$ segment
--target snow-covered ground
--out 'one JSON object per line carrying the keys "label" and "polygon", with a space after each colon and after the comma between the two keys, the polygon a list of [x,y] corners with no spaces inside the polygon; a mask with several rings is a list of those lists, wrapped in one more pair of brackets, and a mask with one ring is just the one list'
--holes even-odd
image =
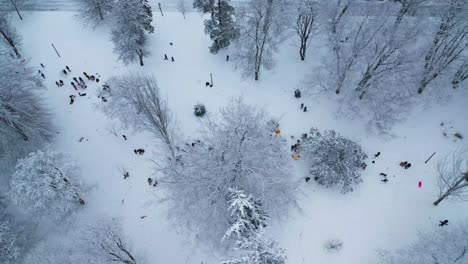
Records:
{"label": "snow-covered ground", "polygon": [[[435,166],[437,161],[451,151],[466,144],[466,139],[455,141],[451,134],[457,132],[468,136],[468,111],[460,89],[449,104],[437,105],[414,110],[408,117],[406,122],[395,127],[393,139],[369,134],[363,121],[335,118],[336,103],[321,97],[308,96],[299,100],[293,97],[294,88],[306,89],[301,80],[311,73],[311,65],[317,62],[321,49],[313,44],[309,51],[307,62],[300,62],[297,49],[290,41],[283,44],[275,70],[263,74],[262,81],[243,80],[230,62],[225,61],[226,52],[213,56],[209,52],[210,39],[204,34],[202,16],[190,12],[184,21],[179,13],[166,12],[164,18],[155,12],[155,33],[150,36],[151,56],[146,58],[144,67],[133,65],[125,66],[117,62],[107,29],[92,30],[81,25],[74,18],[75,12],[28,12],[17,24],[23,39],[23,50],[35,67],[44,62],[47,89],[43,92],[57,125],[57,136],[53,144],[54,148],[71,154],[81,168],[86,182],[94,187],[87,197],[87,206],[79,216],[82,221],[93,221],[101,216],[122,218],[125,230],[138,252],[143,252],[150,263],[217,263],[219,256],[197,244],[188,234],[178,234],[167,220],[157,187],[148,186],[147,178],[153,176],[152,159],[157,159],[157,145],[147,133],[118,130],[118,138],[111,133],[115,120],[108,120],[95,106],[102,102],[97,97],[98,84],[87,88],[87,97],[80,97],[70,106],[68,96],[76,93],[70,86],[71,78],[83,72],[100,75],[101,83],[112,76],[132,72],[152,73],[157,78],[163,92],[168,98],[170,108],[176,116],[180,129],[185,135],[196,137],[198,124],[192,106],[198,102],[204,103],[210,113],[215,113],[232,98],[242,96],[246,102],[263,108],[279,119],[282,133],[287,138],[292,135],[298,136],[313,127],[332,129],[361,143],[371,158],[379,150],[382,154],[364,172],[362,184],[352,193],[342,195],[335,190],[324,189],[312,182],[304,183],[306,173],[301,160],[297,161],[296,176],[301,210],[293,210],[285,222],[273,224],[267,231],[287,249],[288,264],[308,263],[355,264],[375,263],[378,257],[375,249],[396,249],[412,241],[420,230],[437,227],[438,220],[448,219],[452,222],[468,217],[468,203],[444,201],[436,208],[431,204],[436,198]],[[335,254],[328,253],[323,247],[324,241],[335,238],[344,241],[343,249]],[[397,165],[405,159],[414,165],[406,171]],[[389,174],[389,181],[386,185],[380,181],[379,172]],[[66,64],[72,69],[71,77],[60,73]],[[120,170],[124,166],[130,173],[130,178],[124,180]],[[140,147],[146,150],[143,156],[135,155],[132,150]],[[214,87],[204,87],[213,72]],[[302,101],[310,110],[305,114],[298,108]],[[163,60],[164,53],[175,58],[175,63]],[[423,163],[432,152],[438,152],[428,164]],[[65,80],[65,87],[56,87],[55,80]],[[54,53],[52,43],[58,48],[61,58]],[[121,134],[127,134],[128,141],[122,139]],[[418,188],[418,180],[423,182],[422,188]],[[444,131],[448,132],[449,138],[442,136]]]}

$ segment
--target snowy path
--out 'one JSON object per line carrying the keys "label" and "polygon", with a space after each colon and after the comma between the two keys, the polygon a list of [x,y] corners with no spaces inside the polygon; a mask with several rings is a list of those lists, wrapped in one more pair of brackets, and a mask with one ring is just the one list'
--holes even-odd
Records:
{"label": "snowy path", "polygon": [[[333,113],[335,106],[333,102],[319,101],[314,98],[303,98],[310,111],[306,114],[299,110],[300,102],[293,98],[292,91],[298,87],[302,88],[301,81],[320,54],[320,48],[311,47],[310,60],[306,65],[298,60],[296,48],[288,42],[282,47],[278,66],[274,71],[266,73],[260,83],[241,79],[230,63],[224,61],[225,53],[214,56],[208,53],[209,40],[203,33],[201,16],[191,13],[185,21],[180,14],[168,12],[163,18],[155,13],[156,32],[150,39],[152,55],[146,61],[144,67],[133,65],[126,67],[116,61],[107,32],[103,29],[95,31],[80,28],[69,12],[33,12],[25,14],[25,20],[20,22],[19,30],[23,37],[25,53],[31,57],[31,64],[37,67],[41,61],[46,64],[47,89],[44,93],[54,116],[58,134],[53,146],[59,150],[71,153],[81,167],[86,181],[96,186],[88,198],[88,207],[83,213],[83,219],[96,215],[123,218],[125,230],[134,242],[134,247],[145,254],[151,263],[216,263],[217,257],[174,231],[167,221],[157,188],[148,186],[146,179],[152,176],[151,158],[157,159],[155,143],[147,133],[118,132],[128,136],[128,142],[109,133],[113,122],[106,119],[94,106],[100,102],[96,95],[97,85],[89,86],[86,97],[77,97],[76,103],[70,106],[68,96],[75,93],[70,86],[71,77],[60,76],[60,70],[69,65],[75,76],[84,71],[100,74],[102,82],[111,76],[129,72],[147,72],[155,75],[179,122],[181,131],[188,136],[196,137],[197,123],[192,107],[197,102],[205,103],[209,112],[214,113],[232,97],[243,96],[246,101],[262,107],[280,119],[281,130],[286,136],[299,135],[314,126],[324,129],[333,129],[362,143],[369,156],[379,151],[383,154],[364,172],[364,183],[353,193],[343,196],[331,190],[325,190],[312,183],[305,184],[301,161],[297,162],[297,180],[304,195],[300,196],[301,212],[293,211],[288,221],[271,227],[270,232],[287,249],[288,263],[371,264],[377,259],[376,248],[395,249],[414,239],[417,231],[436,226],[439,219],[448,219],[452,222],[468,217],[468,203],[444,202],[438,207],[431,206],[436,194],[434,167],[438,158],[462,144],[443,137],[441,121],[452,127],[449,131],[468,135],[467,111],[464,102],[459,98],[447,106],[417,111],[409,117],[410,122],[397,126],[395,139],[383,139],[367,134],[364,124],[358,120],[336,119]],[[323,248],[323,243],[330,238],[338,238],[344,241],[343,250],[337,254],[329,254]],[[411,161],[413,168],[404,171],[397,164],[403,160]],[[118,169],[121,165],[129,170],[131,177],[125,181]],[[378,175],[381,171],[389,174],[390,183],[382,184]],[[203,87],[212,71],[215,85],[212,89]],[[64,88],[57,88],[53,82],[61,78],[68,85]],[[162,61],[164,53],[175,57],[176,63]],[[135,155],[132,149],[143,147],[147,152],[142,156]],[[424,161],[434,150],[438,154],[428,165]],[[55,44],[62,56],[58,59],[50,44]],[[419,180],[423,180],[423,188],[416,188]],[[82,143],[78,142],[80,137],[86,138]]]}

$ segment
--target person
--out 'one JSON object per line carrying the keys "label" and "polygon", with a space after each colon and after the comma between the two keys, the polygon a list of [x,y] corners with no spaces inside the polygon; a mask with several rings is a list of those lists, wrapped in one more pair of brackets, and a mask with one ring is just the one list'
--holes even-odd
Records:
{"label": "person", "polygon": [[168,60],[167,54],[164,54],[164,60]]}
{"label": "person", "polygon": [[173,46],[173,44],[174,43],[170,42],[170,46]]}
{"label": "person", "polygon": [[383,173],[380,173],[381,176],[387,177],[387,174]]}
{"label": "person", "polygon": [[70,100],[70,105],[74,103],[75,99],[75,95],[71,95],[69,96]]}
{"label": "person", "polygon": [[404,167],[409,163],[406,161],[402,162],[401,161],[399,165],[402,167]]}
{"label": "person", "polygon": [[80,77],[78,79],[80,83],[85,84],[84,80]]}
{"label": "person", "polygon": [[122,135],[125,141],[127,140],[127,139],[126,135]]}
{"label": "person", "polygon": [[57,87],[60,87],[60,85],[58,81],[54,82],[56,83]]}
{"label": "person", "polygon": [[152,185],[152,181],[154,181],[150,178],[147,179],[147,180],[150,186]]}
{"label": "person", "polygon": [[71,82],[71,84],[76,91],[77,89],[77,88],[75,84],[73,83],[75,82]]}
{"label": "person", "polygon": [[63,80],[59,80],[60,85],[63,86],[64,84]]}
{"label": "person", "polygon": [[411,167],[411,163],[407,163],[404,167],[404,169],[409,169]]}
{"label": "person", "polygon": [[129,177],[129,172],[125,172],[124,175],[124,180]]}
{"label": "person", "polygon": [[226,57],[226,61],[229,61],[229,57],[230,58],[228,54]]}
{"label": "person", "polygon": [[311,178],[310,177],[306,177],[305,180],[307,182],[309,182]]}
{"label": "person", "polygon": [[302,102],[300,108],[301,109],[305,108],[304,107],[304,104]]}
{"label": "person", "polygon": [[64,68],[62,72],[66,75],[67,75],[67,72]]}
{"label": "person", "polygon": [[381,180],[382,182],[387,183],[389,181],[387,180],[389,179],[385,178]]}
{"label": "person", "polygon": [[44,68],[45,68],[44,64],[42,63],[40,63],[41,67]]}
{"label": "person", "polygon": [[80,84],[80,83],[76,77],[73,77],[73,79],[76,83]]}
{"label": "person", "polygon": [[296,89],[294,93],[295,98],[301,98],[301,91],[298,89]]}
{"label": "person", "polygon": [[376,158],[379,157],[381,153],[379,152],[373,156]]}
{"label": "person", "polygon": [[89,80],[90,79],[89,75],[85,72],[83,72],[83,75]]}
{"label": "person", "polygon": [[175,61],[173,56],[171,56],[171,61],[174,62]]}
{"label": "person", "polygon": [[96,83],[99,83],[100,80],[98,79],[100,78],[96,78]]}
{"label": "person", "polygon": [[210,82],[206,82],[205,84],[205,88],[206,87],[210,86]]}
{"label": "person", "polygon": [[80,95],[78,96],[86,96],[86,93],[80,93],[81,92],[77,93]]}
{"label": "person", "polygon": [[438,221],[440,222],[439,226],[443,226],[448,225],[448,222],[450,222],[446,219],[442,221]]}
{"label": "person", "polygon": [[153,187],[156,187],[158,184],[157,180],[155,179],[154,178]]}
{"label": "person", "polygon": [[67,66],[66,65],[66,70],[69,72],[71,72],[70,68]]}
{"label": "person", "polygon": [[307,112],[307,107],[305,105],[303,112]]}

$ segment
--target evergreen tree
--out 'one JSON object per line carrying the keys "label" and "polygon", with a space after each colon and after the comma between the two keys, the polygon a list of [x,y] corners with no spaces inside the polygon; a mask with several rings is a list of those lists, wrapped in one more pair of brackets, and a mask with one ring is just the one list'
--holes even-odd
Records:
{"label": "evergreen tree", "polygon": [[230,192],[229,199],[230,205],[228,209],[231,211],[231,218],[232,216],[231,224],[223,238],[224,239],[231,237],[234,233],[238,239],[248,237],[252,234],[265,227],[268,216],[263,210],[261,206],[262,206],[260,201],[254,199],[252,195],[247,196],[244,192],[245,191],[234,188],[230,188],[229,191]]}
{"label": "evergreen tree", "polygon": [[233,40],[235,40],[240,36],[240,32],[236,25],[234,21],[234,8],[229,4],[229,0],[217,0],[212,18],[205,21],[205,31],[210,37],[214,41],[210,48],[210,52],[214,54],[218,54],[218,51],[229,46]]}
{"label": "evergreen tree", "polygon": [[154,28],[151,24],[152,20],[152,10],[147,0],[121,0],[116,3],[115,10],[115,20],[112,32],[112,40],[115,46],[114,51],[118,56],[118,58],[126,64],[133,62],[139,59],[140,65],[143,66],[143,57],[149,54],[149,53],[146,47],[147,39],[145,32],[152,33],[154,32]]}
{"label": "evergreen tree", "polygon": [[193,5],[193,7],[203,13],[209,13],[211,14],[211,18],[214,19],[215,0],[194,0]]}

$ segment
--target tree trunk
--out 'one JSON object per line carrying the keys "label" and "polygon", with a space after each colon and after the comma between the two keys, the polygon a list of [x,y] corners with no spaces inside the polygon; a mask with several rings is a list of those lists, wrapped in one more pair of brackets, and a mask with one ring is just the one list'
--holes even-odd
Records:
{"label": "tree trunk", "polygon": [[2,30],[4,29],[0,29],[0,33],[4,38],[9,45],[11,46],[15,53],[17,57],[17,58],[21,58],[21,55],[16,47],[16,46],[12,39],[6,35],[6,33]]}
{"label": "tree trunk", "polygon": [[137,53],[139,57],[140,65],[140,66],[144,66],[143,59],[143,51],[140,49]]}
{"label": "tree trunk", "polygon": [[17,7],[16,3],[12,0],[11,1],[11,2],[13,5],[21,21],[23,19]]}
{"label": "tree trunk", "polygon": [[447,191],[447,192],[436,200],[433,204],[435,206],[437,206],[439,203],[450,195],[450,191]]}

